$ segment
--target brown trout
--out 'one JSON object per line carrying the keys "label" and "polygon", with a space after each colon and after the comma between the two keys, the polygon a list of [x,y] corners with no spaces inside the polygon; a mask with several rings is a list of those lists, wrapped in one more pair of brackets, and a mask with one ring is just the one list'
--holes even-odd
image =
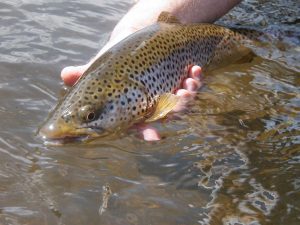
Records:
{"label": "brown trout", "polygon": [[136,32],[114,46],[96,60],[69,91],[57,106],[39,132],[41,136],[49,140],[79,139],[87,139],[106,135],[128,127],[135,123],[143,121],[150,122],[161,118],[171,111],[178,101],[178,97],[173,94],[175,90],[179,88],[183,80],[187,77],[188,69],[193,65],[200,65],[205,71],[211,64],[215,67],[223,64],[226,57],[226,64],[235,60],[246,54],[248,48],[244,47],[244,43],[250,41],[247,34],[212,24],[194,24],[184,25],[176,22],[174,17],[161,14],[157,23]]}

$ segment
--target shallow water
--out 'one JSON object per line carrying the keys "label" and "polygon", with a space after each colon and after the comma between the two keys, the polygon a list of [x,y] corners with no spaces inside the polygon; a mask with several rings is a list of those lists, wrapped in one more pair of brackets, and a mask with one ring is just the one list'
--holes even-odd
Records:
{"label": "shallow water", "polygon": [[278,40],[267,46],[258,47],[256,51],[261,57],[228,66],[205,75],[205,85],[200,91],[188,111],[177,114],[169,121],[154,124],[165,138],[161,141],[153,143],[143,142],[133,130],[116,141],[104,141],[98,140],[89,144],[54,147],[45,146],[35,135],[37,128],[44,120],[62,93],[62,83],[59,77],[60,70],[65,66],[85,63],[103,46],[115,24],[133,3],[125,0],[101,1],[45,1],[16,0],[0,2],[0,95],[0,128],[0,224],[214,224],[300,224],[300,89],[299,53],[300,49],[299,4],[294,1],[246,1],[217,23],[233,26],[240,25],[251,26],[267,32]]}

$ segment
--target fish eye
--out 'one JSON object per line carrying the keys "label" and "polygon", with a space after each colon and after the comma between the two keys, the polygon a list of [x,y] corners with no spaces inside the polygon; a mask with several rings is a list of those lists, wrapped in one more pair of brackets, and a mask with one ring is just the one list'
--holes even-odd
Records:
{"label": "fish eye", "polygon": [[88,112],[87,117],[86,115],[86,120],[89,121],[91,121],[95,119],[95,113],[93,112]]}
{"label": "fish eye", "polygon": [[90,122],[94,120],[96,118],[96,114],[93,109],[90,105],[86,105],[86,106],[81,107],[79,111],[79,115],[83,121],[84,120],[86,122]]}

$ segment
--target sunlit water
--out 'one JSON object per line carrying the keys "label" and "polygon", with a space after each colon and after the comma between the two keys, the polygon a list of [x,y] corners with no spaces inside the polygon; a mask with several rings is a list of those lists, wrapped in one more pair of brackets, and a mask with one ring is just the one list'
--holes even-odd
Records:
{"label": "sunlit water", "polygon": [[135,131],[130,131],[118,140],[108,141],[98,140],[89,144],[55,147],[45,146],[34,134],[59,98],[62,88],[59,73],[64,66],[82,64],[88,61],[106,41],[112,28],[134,2],[124,0],[102,1],[57,1],[5,0],[0,2],[0,98],[0,224],[30,224],[34,225],[51,224],[241,224],[300,224],[300,79],[299,54],[300,50],[299,5],[296,1],[246,1],[219,22],[230,26],[243,25],[255,27],[272,35],[276,41],[266,46],[257,47],[256,51],[260,56],[205,74],[205,84],[198,94],[188,111],[177,114],[167,121],[154,123],[164,138],[161,142],[149,143],[141,140]]}

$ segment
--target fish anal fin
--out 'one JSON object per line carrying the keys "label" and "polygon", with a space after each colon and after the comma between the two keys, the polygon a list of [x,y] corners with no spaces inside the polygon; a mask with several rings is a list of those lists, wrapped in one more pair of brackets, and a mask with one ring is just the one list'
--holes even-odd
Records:
{"label": "fish anal fin", "polygon": [[154,111],[150,118],[146,119],[145,122],[152,122],[163,118],[170,112],[175,108],[178,103],[180,99],[180,97],[170,93],[166,93],[159,97],[158,102]]}
{"label": "fish anal fin", "polygon": [[157,22],[172,23],[180,23],[180,22],[177,17],[176,17],[169,12],[166,11],[162,11],[158,17]]}

